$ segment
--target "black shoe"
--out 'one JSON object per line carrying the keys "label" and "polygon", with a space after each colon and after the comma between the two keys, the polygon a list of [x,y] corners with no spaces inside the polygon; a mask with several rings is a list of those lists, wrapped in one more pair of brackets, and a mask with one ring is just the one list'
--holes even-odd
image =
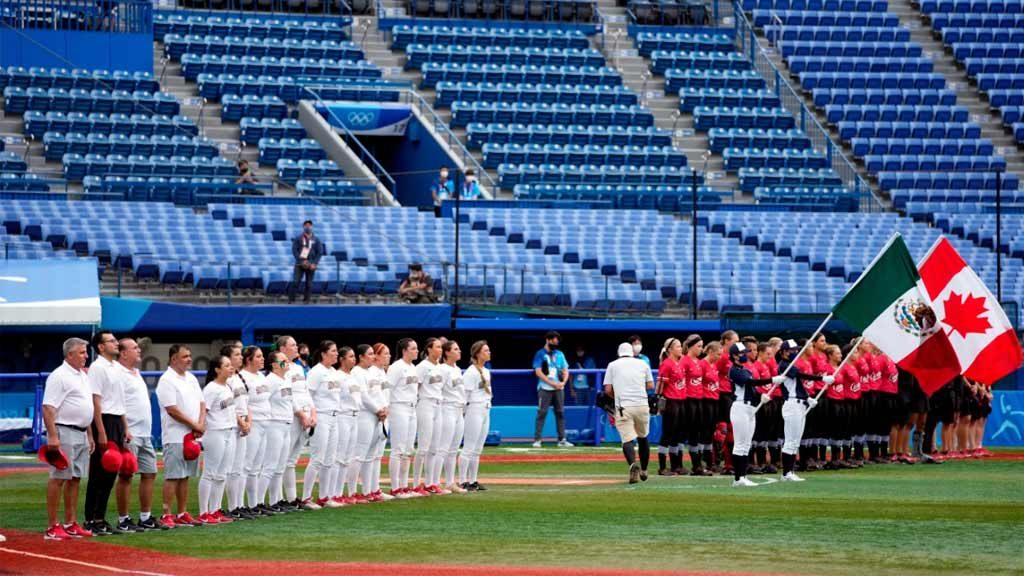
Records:
{"label": "black shoe", "polygon": [[272,507],[262,503],[256,506],[256,508],[259,511],[264,515],[269,516],[275,516],[284,512],[276,510]]}
{"label": "black shoe", "polygon": [[102,526],[98,522],[92,521],[86,521],[82,527],[86,530],[92,532],[94,536],[100,537],[109,535],[104,530]]}
{"label": "black shoe", "polygon": [[628,480],[629,484],[635,484],[639,482],[639,474],[640,472],[639,467],[636,463],[632,463],[629,468],[629,473]]}
{"label": "black shoe", "polygon": [[774,474],[778,473],[778,471],[777,467],[773,464],[768,463],[770,464],[766,464],[763,468],[763,473],[766,474]]}
{"label": "black shoe", "polygon": [[675,476],[676,474],[675,472],[669,469],[665,468],[661,469],[659,469],[658,474],[660,476]]}
{"label": "black shoe", "polygon": [[250,508],[242,507],[240,511],[244,519],[254,520],[259,518],[263,515],[261,513]]}
{"label": "black shoe", "polygon": [[243,518],[241,511],[241,509],[237,508],[226,513],[226,515],[235,520],[242,520]]}
{"label": "black shoe", "polygon": [[473,484],[474,490],[479,491],[486,491],[487,489],[484,485],[477,483],[479,482],[474,482]]}
{"label": "black shoe", "polygon": [[154,516],[149,516],[151,517],[145,520],[140,520],[138,526],[145,531],[157,531],[170,530],[171,528],[163,523]]}
{"label": "black shoe", "polygon": [[130,516],[124,520],[119,522],[116,528],[116,531],[122,533],[130,533],[141,532],[145,530],[139,527],[138,525],[134,523]]}
{"label": "black shoe", "polygon": [[305,511],[301,498],[297,498],[289,503],[292,507],[294,507],[296,511]]}
{"label": "black shoe", "polygon": [[284,500],[282,500],[275,505],[275,506],[284,511],[288,513],[294,512],[299,510],[289,502]]}
{"label": "black shoe", "polygon": [[477,490],[477,484],[473,483],[465,482],[460,486],[470,492],[478,491]]}
{"label": "black shoe", "polygon": [[648,474],[646,470],[641,470],[640,473],[640,480],[645,483],[648,479]]}
{"label": "black shoe", "polygon": [[99,520],[91,522],[91,528],[88,528],[95,534],[93,535],[106,536],[116,534],[112,526],[104,520]]}

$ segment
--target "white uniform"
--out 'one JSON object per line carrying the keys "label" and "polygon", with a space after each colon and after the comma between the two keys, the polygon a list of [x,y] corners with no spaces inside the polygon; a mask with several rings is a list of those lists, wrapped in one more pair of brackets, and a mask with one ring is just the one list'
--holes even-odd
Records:
{"label": "white uniform", "polygon": [[[369,482],[369,487],[364,489],[370,494],[380,494],[380,479],[383,457],[388,436],[389,418],[382,422],[373,414],[373,433],[369,440],[369,444],[365,452],[363,467],[364,482]],[[368,407],[377,406],[377,409],[389,407],[389,385],[386,372],[377,366],[371,366],[368,370],[367,392],[364,396],[364,408]]]}
{"label": "white uniform", "polygon": [[438,453],[436,466],[439,473],[443,469],[446,480],[446,485],[452,485],[456,483],[456,462],[460,445],[463,439],[465,421],[466,397],[462,371],[456,365],[442,364],[444,378],[443,383],[442,426],[440,438],[438,445]]}
{"label": "white uniform", "polygon": [[435,462],[438,451],[437,442],[440,438],[442,425],[442,406],[444,370],[443,365],[424,360],[416,368],[420,383],[416,420],[417,424],[417,448],[414,465],[415,472],[414,486],[426,485],[433,486],[439,482],[440,471],[436,469]]}
{"label": "white uniform", "polygon": [[200,514],[210,513],[219,509],[223,499],[228,472],[232,462],[237,435],[236,402],[230,386],[211,382],[203,388],[203,399],[207,409],[206,432],[201,439],[203,447],[203,470],[199,485],[199,498]]}
{"label": "white uniform", "polygon": [[332,488],[331,496],[342,497],[347,484],[349,497],[354,496],[358,478],[359,466],[355,464],[357,458],[356,454],[358,435],[358,418],[362,405],[362,397],[363,384],[361,379],[343,371],[337,371],[341,381],[338,423],[338,442],[332,479]]}
{"label": "white uniform", "polygon": [[294,413],[291,381],[270,372],[265,381],[269,391],[271,416],[267,424],[267,439],[264,464],[261,473],[258,499],[262,502],[269,491],[270,503],[275,504],[283,500],[282,481],[287,464],[290,446],[291,423],[294,417]]}
{"label": "white uniform", "polygon": [[[249,441],[249,435],[241,436],[241,429],[236,427],[237,436],[231,458],[231,464],[228,473],[227,488],[229,509],[233,510],[244,506],[245,482],[244,468]],[[235,399],[236,417],[241,418],[248,416],[248,385],[244,374],[240,373],[228,379],[228,383],[231,387]]]}
{"label": "white uniform", "polygon": [[[382,424],[376,414],[383,406],[381,395],[382,390],[379,377],[370,371],[374,367],[364,368],[357,366],[352,369],[352,375],[360,384],[362,392],[360,397],[361,401],[358,415],[357,434],[355,449],[355,460],[359,464],[350,468],[353,474],[361,477],[362,490],[358,493],[369,496],[376,490],[372,488],[373,478],[373,470],[369,464],[373,462],[376,456],[376,446],[374,441],[378,436],[383,438]],[[350,494],[354,485],[350,484]]]}
{"label": "white uniform", "polygon": [[251,430],[246,440],[245,463],[245,494],[248,507],[254,507],[264,502],[261,497],[262,493],[259,487],[259,481],[263,468],[269,464],[266,458],[266,452],[271,415],[270,396],[270,389],[263,374],[243,371],[242,376],[248,388],[248,405],[252,420]]}
{"label": "white uniform", "polygon": [[467,398],[464,433],[463,449],[460,460],[460,483],[477,483],[480,457],[489,431],[491,401],[492,397],[491,378],[489,371],[485,368],[479,369],[474,365],[467,369],[463,376],[463,383]]}
{"label": "white uniform", "polygon": [[290,502],[295,500],[297,496],[296,483],[296,466],[301,453],[309,438],[308,430],[303,427],[297,413],[311,414],[314,410],[314,404],[308,390],[305,370],[299,364],[292,364],[285,376],[292,389],[293,415],[289,438],[287,464],[283,478],[283,489],[286,499]]}
{"label": "white uniform", "polygon": [[303,501],[311,498],[314,486],[319,478],[321,483],[320,498],[330,497],[330,471],[336,459],[338,440],[338,420],[340,404],[341,379],[337,370],[327,367],[322,364],[318,364],[312,368],[307,376],[307,385],[318,414],[317,424],[311,440],[311,456],[304,476]]}
{"label": "white uniform", "polygon": [[407,488],[410,462],[413,452],[413,443],[416,435],[417,421],[416,407],[418,396],[419,379],[415,366],[402,360],[398,360],[391,365],[387,373],[387,381],[389,385],[390,403],[390,425],[391,457],[389,467],[392,491]]}

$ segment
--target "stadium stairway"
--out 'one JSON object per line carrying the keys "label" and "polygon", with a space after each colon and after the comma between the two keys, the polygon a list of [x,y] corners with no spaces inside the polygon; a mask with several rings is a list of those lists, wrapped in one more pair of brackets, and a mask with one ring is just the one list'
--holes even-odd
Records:
{"label": "stadium stairway", "polygon": [[1007,171],[1020,175],[1024,174],[1024,156],[1018,148],[1013,136],[1004,130],[998,111],[993,112],[987,101],[983,99],[969,79],[963,66],[956,62],[951,50],[944,46],[941,39],[941,34],[936,32],[930,27],[928,18],[907,0],[889,0],[889,11],[899,15],[901,24],[910,29],[911,40],[920,44],[925,54],[931,57],[935,65],[935,70],[944,74],[948,81],[956,85],[957,103],[970,109],[972,120],[981,124],[981,137],[991,140],[997,152],[1006,158]]}
{"label": "stadium stairway", "polygon": [[[710,147],[707,133],[695,131],[693,114],[679,114],[679,96],[666,93],[664,76],[652,74],[650,60],[639,54],[634,40],[628,33],[629,18],[625,7],[618,5],[616,0],[598,0],[598,7],[605,20],[604,33],[591,39],[593,47],[602,51],[609,65],[617,69],[622,75],[624,84],[641,95],[641,103],[653,111],[655,127],[674,131],[673,144],[686,154],[690,166],[703,167],[703,157]],[[716,188],[738,190],[738,179],[725,171],[723,156],[719,155],[709,155],[706,171],[710,174],[716,174],[722,176],[709,183]],[[734,195],[734,201],[744,201],[741,193]]]}

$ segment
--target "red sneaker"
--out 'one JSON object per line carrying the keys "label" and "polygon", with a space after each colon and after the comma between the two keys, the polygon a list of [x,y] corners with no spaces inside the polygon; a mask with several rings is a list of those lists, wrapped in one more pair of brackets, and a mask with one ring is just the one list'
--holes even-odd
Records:
{"label": "red sneaker", "polygon": [[220,521],[213,517],[211,513],[203,513],[199,515],[198,519],[203,525],[210,524],[216,524]]}
{"label": "red sneaker", "polygon": [[57,541],[64,540],[68,540],[72,538],[67,532],[62,525],[58,522],[46,530],[44,534],[44,540],[53,540]]}
{"label": "red sneaker", "polygon": [[214,512],[210,513],[210,516],[218,522],[216,523],[223,524],[231,523],[235,520],[224,514],[222,510],[217,510]]}
{"label": "red sneaker", "polygon": [[426,488],[425,486],[421,485],[420,486],[412,490],[412,492],[419,496],[430,496],[431,494]]}
{"label": "red sneaker", "polygon": [[888,460],[892,463],[900,462],[903,456],[902,454],[896,453],[897,454],[892,454]]}
{"label": "red sneaker", "polygon": [[325,497],[316,500],[316,502],[321,508],[325,506],[330,499]]}
{"label": "red sneaker", "polygon": [[82,528],[76,521],[69,526],[63,527],[67,535],[72,538],[89,538],[93,537],[93,533],[90,531]]}
{"label": "red sneaker", "polygon": [[980,452],[981,456],[986,458],[992,456],[992,453],[986,449],[982,448],[978,448],[979,452]]}
{"label": "red sneaker", "polygon": [[178,526],[174,516],[170,514],[165,514],[159,518],[160,522],[164,525],[172,529]]}
{"label": "red sneaker", "polygon": [[441,495],[442,491],[439,486],[436,485],[432,485],[428,487],[427,486],[426,490],[429,494],[434,495]]}
{"label": "red sneaker", "polygon": [[379,491],[375,491],[370,494],[365,498],[366,502],[371,503],[375,503],[384,501],[383,495]]}
{"label": "red sneaker", "polygon": [[201,526],[203,523],[191,516],[189,512],[184,513],[180,514],[176,517],[175,522],[177,525],[192,526]]}

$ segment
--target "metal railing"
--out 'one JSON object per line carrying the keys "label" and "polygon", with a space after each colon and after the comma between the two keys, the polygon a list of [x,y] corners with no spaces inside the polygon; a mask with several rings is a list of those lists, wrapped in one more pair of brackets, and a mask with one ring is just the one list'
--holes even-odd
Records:
{"label": "metal railing", "polygon": [[805,100],[770,59],[763,47],[758,42],[756,31],[739,5],[735,2],[733,7],[735,27],[734,40],[738,49],[750,59],[756,69],[764,78],[769,88],[775,91],[785,109],[795,116],[797,126],[809,137],[815,150],[825,153],[832,169],[836,171],[845,186],[852,192],[862,198],[859,208],[865,212],[876,212],[885,211],[882,202],[846,156],[841,147],[833,141],[828,130],[822,126],[813,113],[806,105]]}
{"label": "metal railing", "polygon": [[133,0],[102,1],[86,0],[5,0],[0,6],[0,12],[4,26],[16,29],[33,29],[127,33],[151,33],[153,2]]}
{"label": "metal railing", "polygon": [[276,16],[287,17],[301,17],[308,16],[312,17],[335,16],[350,17],[352,13],[352,8],[347,0],[323,0],[319,1],[301,0],[175,0],[174,4],[179,9],[210,12],[212,14],[223,14],[233,12],[256,13],[270,13]]}

